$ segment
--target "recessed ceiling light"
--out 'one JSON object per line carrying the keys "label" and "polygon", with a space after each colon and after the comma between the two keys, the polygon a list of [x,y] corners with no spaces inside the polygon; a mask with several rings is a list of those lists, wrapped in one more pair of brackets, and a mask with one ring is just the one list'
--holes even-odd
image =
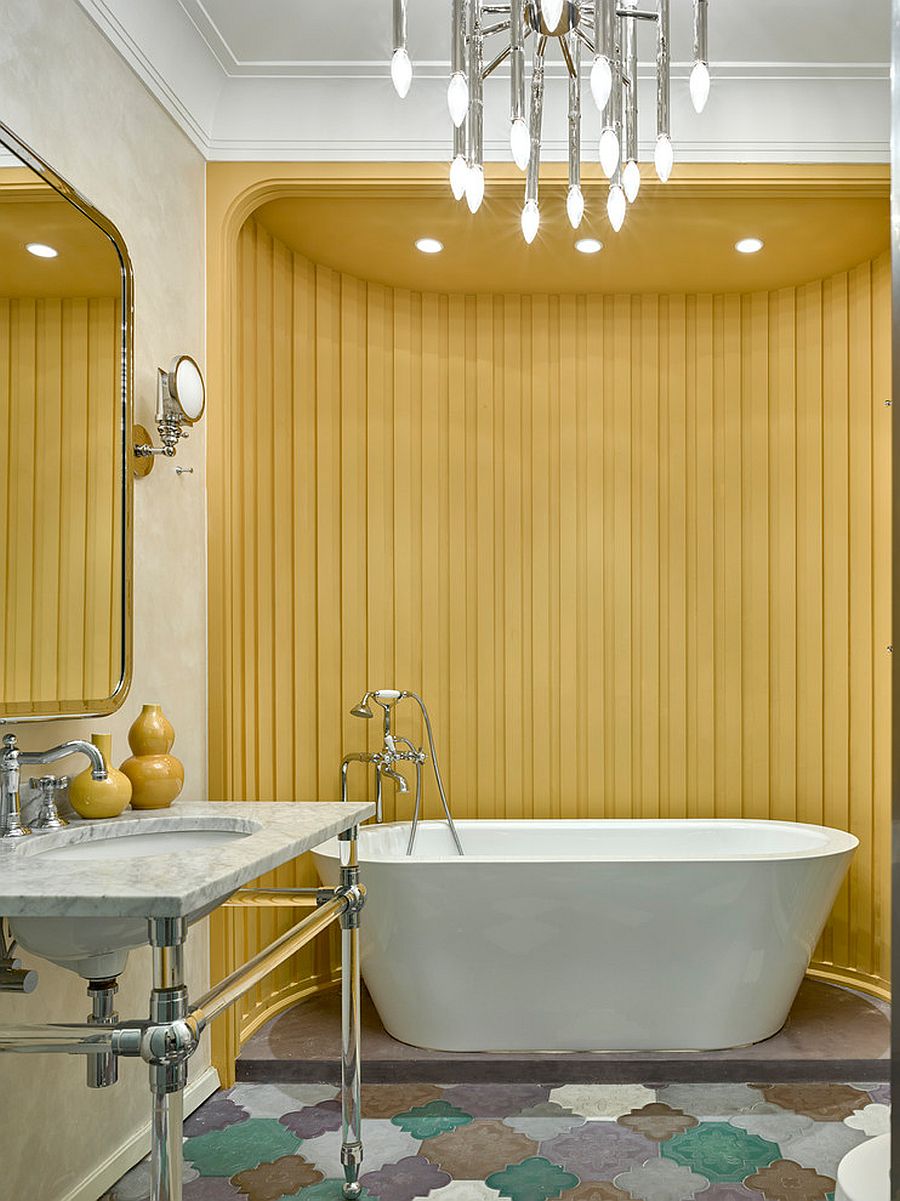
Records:
{"label": "recessed ceiling light", "polygon": [[578,240],[575,244],[576,250],[583,254],[594,254],[599,252],[603,248],[603,244],[599,240],[592,238],[585,238]]}
{"label": "recessed ceiling light", "polygon": [[443,243],[436,239],[428,237],[424,237],[417,240],[415,244],[417,249],[421,252],[427,254],[435,254],[440,253],[443,249]]}
{"label": "recessed ceiling light", "polygon": [[735,249],[742,254],[750,254],[757,253],[763,248],[764,244],[761,239],[753,237],[750,237],[739,240],[735,245]]}
{"label": "recessed ceiling light", "polygon": [[37,257],[48,259],[54,258],[58,256],[58,251],[54,248],[45,244],[35,242],[26,244],[26,250],[33,255]]}

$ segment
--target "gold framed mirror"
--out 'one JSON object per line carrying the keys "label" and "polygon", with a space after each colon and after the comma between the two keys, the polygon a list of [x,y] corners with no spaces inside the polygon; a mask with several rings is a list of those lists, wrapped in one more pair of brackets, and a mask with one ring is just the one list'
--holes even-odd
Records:
{"label": "gold framed mirror", "polygon": [[130,462],[133,372],[133,273],[125,242],[114,225],[0,122],[0,692],[0,722],[107,715],[121,706],[130,685],[132,665],[132,477]]}

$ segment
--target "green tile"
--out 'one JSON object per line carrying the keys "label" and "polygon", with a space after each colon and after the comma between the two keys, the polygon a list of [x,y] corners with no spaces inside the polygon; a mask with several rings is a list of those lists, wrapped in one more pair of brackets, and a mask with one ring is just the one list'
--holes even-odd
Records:
{"label": "green tile", "polygon": [[580,1178],[542,1157],[530,1157],[517,1164],[511,1165],[487,1177],[485,1182],[488,1187],[496,1190],[513,1201],[547,1201],[578,1185]]}
{"label": "green tile", "polygon": [[226,1128],[188,1139],[184,1142],[184,1159],[195,1166],[201,1176],[230,1177],[240,1172],[294,1153],[302,1142],[275,1119],[256,1119],[252,1118]]}
{"label": "green tile", "polygon": [[471,1123],[474,1119],[471,1115],[443,1100],[436,1100],[423,1105],[414,1107],[391,1118],[392,1123],[416,1139],[423,1140],[449,1132],[461,1126]]}
{"label": "green tile", "polygon": [[[330,1178],[304,1188],[291,1196],[283,1198],[282,1201],[343,1201],[343,1179]],[[372,1196],[364,1187],[361,1192],[361,1198],[368,1198]]]}
{"label": "green tile", "polygon": [[749,1175],[781,1158],[781,1149],[775,1144],[724,1122],[704,1122],[660,1144],[662,1156],[705,1176],[712,1182],[741,1182]]}

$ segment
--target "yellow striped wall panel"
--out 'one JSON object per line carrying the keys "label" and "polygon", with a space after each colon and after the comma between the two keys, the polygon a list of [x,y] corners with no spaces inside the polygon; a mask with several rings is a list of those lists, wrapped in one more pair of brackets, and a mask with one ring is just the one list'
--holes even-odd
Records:
{"label": "yellow striped wall panel", "polygon": [[[211,589],[211,680],[222,682],[210,732],[210,779],[213,798],[337,798],[339,758],[379,734],[347,712],[366,686],[402,686],[422,692],[431,708],[453,808],[458,817],[766,817],[833,824],[857,833],[862,845],[818,952],[813,969],[884,993],[888,977],[889,579],[889,263],[885,257],[837,277],[766,295],[428,295],[370,284],[306,262],[249,220],[239,239],[232,409],[211,417],[211,571],[224,587]],[[293,997],[334,977],[326,947],[287,966],[249,1001],[230,1031],[231,1044]],[[232,966],[293,919],[287,911],[227,912],[217,919],[218,960]],[[408,810],[386,791],[388,817]]]}
{"label": "yellow striped wall panel", "polygon": [[110,503],[120,471],[121,307],[114,298],[0,298],[0,438],[16,449],[8,477],[0,485],[0,702],[31,702],[108,697],[116,687],[121,670],[121,508]]}

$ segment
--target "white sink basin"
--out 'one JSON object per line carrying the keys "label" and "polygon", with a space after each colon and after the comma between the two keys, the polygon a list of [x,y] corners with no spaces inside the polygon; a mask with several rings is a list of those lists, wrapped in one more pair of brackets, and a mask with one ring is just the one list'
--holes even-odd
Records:
{"label": "white sink basin", "polygon": [[[139,830],[131,833],[111,828],[73,826],[65,833],[46,840],[39,837],[25,848],[30,857],[39,857],[39,862],[76,864],[106,872],[111,864],[127,864],[133,861],[217,850],[247,838],[259,829],[259,825],[246,823],[243,829],[223,829],[211,818],[209,823],[200,828]],[[124,917],[21,917],[10,919],[11,932],[21,947],[89,979],[104,979],[118,976],[124,969],[129,951],[145,944],[148,938],[148,924],[146,918]],[[187,916],[188,923],[192,923],[204,917],[226,898],[227,894]],[[141,872],[138,865],[125,871]]]}
{"label": "white sink basin", "polygon": [[60,846],[34,847],[32,854],[41,854],[43,862],[50,861],[80,862],[91,860],[110,860],[137,859],[166,854],[174,854],[225,845],[248,836],[249,831],[217,830],[200,830],[161,831],[102,838]]}

